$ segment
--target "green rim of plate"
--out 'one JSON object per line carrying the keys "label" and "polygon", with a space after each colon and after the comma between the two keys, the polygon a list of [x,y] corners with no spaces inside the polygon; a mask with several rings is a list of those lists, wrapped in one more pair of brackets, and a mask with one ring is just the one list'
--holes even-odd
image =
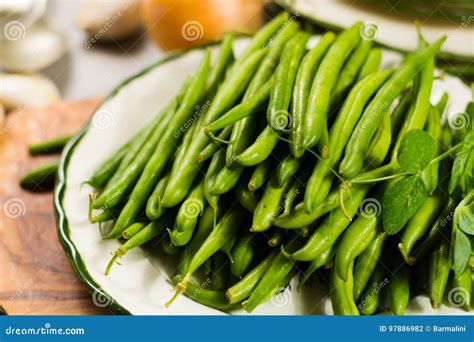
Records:
{"label": "green rim of plate", "polygon": [[171,54],[161,59],[122,82],[115,88],[111,92],[98,106],[89,120],[76,136],[74,136],[65,148],[61,156],[58,172],[58,177],[55,188],[54,195],[54,208],[58,237],[70,264],[79,279],[93,296],[93,298],[100,298],[100,305],[96,306],[110,309],[114,313],[122,315],[131,315],[131,313],[117,302],[112,296],[105,292],[94,278],[90,275],[80,254],[70,236],[70,229],[68,221],[63,205],[63,199],[66,188],[67,172],[70,159],[76,147],[90,127],[92,118],[99,108],[105,103],[112,98],[126,85],[156,68],[168,62],[179,58],[191,52],[204,49],[219,43],[213,43],[197,46],[184,51]]}

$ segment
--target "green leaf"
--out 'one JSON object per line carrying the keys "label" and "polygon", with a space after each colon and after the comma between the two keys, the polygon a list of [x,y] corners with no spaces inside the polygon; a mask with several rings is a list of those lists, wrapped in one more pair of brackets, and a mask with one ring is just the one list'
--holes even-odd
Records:
{"label": "green leaf", "polygon": [[436,146],[432,137],[426,132],[422,130],[409,130],[402,138],[398,155],[398,162],[404,170],[413,174],[421,171],[426,168],[429,163],[433,158]]}
{"label": "green leaf", "polygon": [[462,149],[458,154],[457,152],[453,165],[451,172],[451,176],[449,184],[449,193],[452,194],[455,190],[459,184],[463,175],[468,161],[469,153],[464,149]]}
{"label": "green leaf", "polygon": [[454,253],[453,268],[454,272],[458,275],[462,274],[466,269],[468,264],[471,253],[471,244],[469,238],[460,230],[456,230],[454,246]]}
{"label": "green leaf", "polygon": [[460,229],[465,233],[470,235],[474,235],[474,190],[471,190],[471,193],[466,196],[457,207],[455,210],[454,215],[453,223],[456,229]]}
{"label": "green leaf", "polygon": [[384,229],[389,235],[394,234],[401,230],[421,205],[428,196],[425,186],[421,178],[417,175],[413,175],[401,179],[389,186],[385,192],[382,201],[382,208]]}

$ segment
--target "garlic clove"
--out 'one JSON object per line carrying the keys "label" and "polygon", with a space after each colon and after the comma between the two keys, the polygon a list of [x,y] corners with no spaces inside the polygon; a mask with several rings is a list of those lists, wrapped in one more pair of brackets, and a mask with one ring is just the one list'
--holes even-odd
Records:
{"label": "garlic clove", "polygon": [[24,26],[20,21],[11,22],[17,26],[9,25],[7,31],[7,25],[4,34],[4,38],[0,43],[0,62],[8,71],[23,72],[35,72],[49,66],[61,58],[66,53],[66,40],[63,34],[55,30],[42,21],[36,23],[29,27]]}
{"label": "garlic clove", "polygon": [[91,0],[87,0],[80,9],[74,20],[77,27],[85,31],[94,42],[101,40],[117,40],[128,37],[139,29],[141,22],[139,9],[140,1],[119,0],[113,1]]}
{"label": "garlic clove", "polygon": [[47,105],[60,99],[60,94],[58,89],[52,81],[38,74],[0,74],[0,103],[4,106],[7,111],[19,107],[34,107]]}

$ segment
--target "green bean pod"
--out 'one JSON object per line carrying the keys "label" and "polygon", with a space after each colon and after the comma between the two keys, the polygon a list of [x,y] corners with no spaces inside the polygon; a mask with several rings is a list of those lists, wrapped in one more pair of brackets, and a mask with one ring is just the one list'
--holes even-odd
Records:
{"label": "green bean pod", "polygon": [[472,276],[471,271],[468,267],[462,274],[458,275],[454,272],[452,283],[452,288],[448,296],[448,300],[450,300],[450,304],[459,307],[468,312],[470,311],[471,307],[472,281]]}
{"label": "green bean pod", "polygon": [[309,34],[302,32],[298,32],[286,43],[281,56],[280,62],[275,72],[275,77],[272,89],[270,95],[270,99],[267,111],[267,121],[274,130],[281,131],[285,130],[290,122],[288,110],[290,104],[292,91],[294,84],[299,64],[306,50],[306,44],[309,38]]}
{"label": "green bean pod", "polygon": [[275,250],[270,253],[256,266],[251,270],[238,282],[231,287],[226,291],[226,295],[228,302],[232,304],[240,302],[250,296],[259,283],[265,272],[271,264],[274,259],[279,252]]}
{"label": "green bean pod", "polygon": [[364,289],[368,283],[370,278],[372,274],[376,268],[377,264],[380,259],[385,240],[387,236],[386,232],[382,232],[377,235],[370,243],[369,245],[359,257],[357,258],[354,269],[354,297],[356,301],[360,298]]}
{"label": "green bean pod", "polygon": [[271,126],[267,125],[264,129],[259,135],[253,144],[247,148],[244,152],[235,157],[235,161],[239,164],[248,167],[254,166],[259,164],[266,160],[270,155],[274,148],[277,144],[279,140],[278,137]]}
{"label": "green bean pod", "polygon": [[[200,304],[222,311],[230,311],[237,310],[241,308],[241,303],[229,304],[227,300],[224,292],[220,291],[216,291],[205,288],[202,284],[200,285],[190,281],[184,293],[187,297]],[[173,279],[173,284],[178,285],[183,279],[183,275],[176,275]]]}
{"label": "green bean pod", "polygon": [[165,236],[161,239],[160,244],[161,248],[165,254],[166,254],[169,256],[175,256],[180,253],[181,249],[179,246],[174,245],[169,236]]}
{"label": "green bean pod", "polygon": [[74,135],[68,135],[64,136],[58,137],[55,138],[28,145],[28,150],[31,155],[52,154],[61,152],[73,136]]}
{"label": "green bean pod", "polygon": [[307,110],[304,126],[304,146],[310,148],[317,144],[321,138],[325,136],[325,131],[327,134],[327,117],[329,109],[331,95],[344,62],[347,58],[352,50],[356,47],[360,40],[360,28],[362,23],[358,22],[338,36],[325,55],[317,72],[312,85],[308,101]]}
{"label": "green bean pod", "polygon": [[248,189],[253,192],[254,191],[262,187],[265,182],[273,170],[274,164],[272,160],[271,159],[267,159],[261,163],[256,166],[253,171],[250,179],[248,183]]}
{"label": "green bean pod", "polygon": [[287,236],[287,231],[280,229],[276,228],[273,232],[273,233],[267,243],[269,247],[275,247],[279,246],[282,242],[285,236]]}
{"label": "green bean pod", "polygon": [[383,290],[385,290],[388,283],[388,279],[385,276],[384,268],[381,264],[377,264],[372,274],[369,274],[370,278],[367,288],[361,290],[361,298],[359,301],[357,306],[361,314],[366,315],[373,315],[378,309],[381,305],[381,297]]}
{"label": "green bean pod", "polygon": [[382,57],[382,52],[380,48],[372,48],[369,53],[357,76],[357,81],[359,81],[366,77],[368,75],[376,72],[380,66]]}
{"label": "green bean pod", "polygon": [[327,196],[332,186],[334,175],[331,169],[335,168],[341,159],[346,143],[349,139],[351,133],[362,113],[366,104],[373,95],[384,83],[393,72],[389,70],[384,70],[369,76],[355,85],[349,94],[345,102],[330,131],[330,136],[331,154],[329,159],[316,163],[314,170],[308,182],[305,193],[305,211],[312,212]]}
{"label": "green bean pod", "polygon": [[47,191],[51,190],[54,186],[57,175],[59,164],[58,162],[52,162],[47,164],[46,164],[35,167],[30,170],[21,178],[20,182],[21,188],[32,191]]}
{"label": "green bean pod", "polygon": [[261,232],[269,229],[272,224],[272,222],[283,210],[281,203],[286,190],[290,184],[288,182],[279,188],[275,177],[272,177],[267,184],[263,195],[256,207],[254,212],[252,224],[250,231],[255,232]]}
{"label": "green bean pod", "polygon": [[355,80],[364,63],[368,57],[373,44],[373,40],[366,40],[362,39],[358,45],[355,48],[352,53],[344,64],[342,68],[334,86],[333,93],[331,96],[331,104],[330,108],[334,108],[334,107],[339,105],[341,101],[346,95],[351,86]]}
{"label": "green bean pod", "polygon": [[147,201],[146,210],[146,216],[151,220],[155,220],[161,216],[164,211],[161,205],[161,198],[163,195],[169,178],[169,174],[160,180],[155,187],[155,188],[149,197]]}
{"label": "green bean pod", "polygon": [[173,230],[169,232],[170,239],[175,246],[184,246],[190,241],[200,216],[204,210],[205,200],[203,190],[203,183],[199,182],[191,191],[186,199],[181,206],[176,217],[176,221]]}
{"label": "green bean pod", "polygon": [[232,130],[232,126],[227,126],[229,127],[226,127],[220,132],[218,136],[218,140],[213,140],[200,152],[196,158],[197,163],[202,163],[212,157],[218,150],[223,148],[223,144],[218,141],[220,141],[227,140],[230,135]]}
{"label": "green bean pod", "polygon": [[301,158],[295,158],[292,154],[288,154],[280,163],[276,170],[276,178],[277,186],[281,187],[289,181],[296,172],[297,172],[303,161]]}
{"label": "green bean pod", "polygon": [[218,196],[226,193],[232,190],[237,183],[244,169],[242,166],[239,165],[233,169],[230,169],[224,166],[215,177],[214,181],[209,189],[209,193],[213,196]]}
{"label": "green bean pod", "polygon": [[303,142],[304,134],[303,132],[304,118],[306,111],[308,98],[311,88],[311,84],[322,59],[332,43],[335,41],[336,36],[333,32],[328,32],[322,36],[316,46],[307,53],[303,58],[297,73],[293,90],[291,107],[292,125],[292,129],[289,133],[289,140],[293,142],[290,145],[290,150],[296,158],[300,158],[304,154]]}
{"label": "green bean pod", "polygon": [[440,49],[446,38],[442,37],[433,44],[421,50],[411,57],[401,68],[397,70],[387,82],[383,85],[365,110],[347,144],[345,154],[339,168],[340,173],[346,178],[351,179],[358,175],[362,168],[366,153],[372,138],[376,130],[383,118],[384,113],[403,90],[413,77]]}
{"label": "green bean pod", "polygon": [[211,265],[212,263],[211,271],[211,275],[210,290],[221,291],[226,290],[229,278],[229,265],[230,261],[225,254],[221,252],[216,252],[211,258]]}
{"label": "green bean pod", "polygon": [[213,195],[211,194],[211,190],[217,176],[219,172],[219,170],[225,166],[225,150],[218,150],[213,156],[210,163],[205,175],[203,183],[203,190],[204,196],[207,202],[215,209],[217,209],[219,196]]}
{"label": "green bean pod", "polygon": [[338,277],[343,281],[347,280],[349,275],[351,277],[350,270],[351,266],[356,258],[358,256],[365,250],[378,233],[377,227],[380,223],[381,219],[376,213],[370,215],[364,212],[363,208],[361,215],[352,223],[344,234],[336,252],[335,263],[335,269]]}
{"label": "green bean pod", "polygon": [[143,229],[148,223],[144,222],[138,222],[136,223],[135,223],[130,226],[122,232],[122,237],[127,240],[128,240],[131,238]]}
{"label": "green bean pod", "polygon": [[257,205],[259,200],[256,194],[248,189],[245,185],[243,181],[241,179],[236,185],[233,190],[234,193],[239,203],[243,208],[252,213],[253,213]]}
{"label": "green bean pod", "polygon": [[347,279],[345,280],[339,277],[338,273],[334,267],[332,268],[330,276],[330,296],[334,315],[359,315],[359,312],[356,306],[355,302],[353,298],[353,276],[352,272],[353,266],[353,262],[351,262],[348,270]]}
{"label": "green bean pod", "polygon": [[445,240],[442,240],[438,247],[433,250],[429,257],[429,291],[428,289],[431,304],[434,309],[438,308],[441,304],[443,300],[448,279],[450,270],[449,255],[449,242]]}
{"label": "green bean pod", "polygon": [[404,315],[404,313],[410,297],[410,289],[409,284],[410,278],[408,269],[405,264],[400,265],[396,265],[396,270],[393,275],[388,286],[388,298],[389,306],[392,312],[396,315]]}
{"label": "green bean pod", "polygon": [[233,262],[231,263],[230,268],[231,272],[235,277],[240,278],[245,274],[249,267],[253,259],[255,252],[255,246],[257,237],[253,234],[247,231],[239,235],[233,248],[231,252]]}
{"label": "green bean pod", "polygon": [[328,264],[333,258],[337,249],[337,244],[334,244],[331,248],[324,252],[317,258],[311,261],[310,261],[309,265],[303,274],[303,276],[300,281],[298,288],[302,287],[310,278],[313,273],[318,269]]}
{"label": "green bean pod", "polygon": [[[211,102],[208,110],[204,118],[203,126],[206,126],[227,110],[231,108],[240,97],[245,90],[254,72],[267,52],[264,48],[253,53],[246,59],[241,62],[241,57],[235,62],[233,68],[227,72],[225,79],[218,89],[217,93]],[[199,165],[196,164],[196,158],[207,145],[210,139],[203,130],[198,130],[196,135],[193,139],[193,143],[188,149],[181,163],[173,163],[171,177],[161,203],[165,207],[170,207],[174,206],[184,199],[199,172]],[[235,69],[237,63],[239,68]]]}

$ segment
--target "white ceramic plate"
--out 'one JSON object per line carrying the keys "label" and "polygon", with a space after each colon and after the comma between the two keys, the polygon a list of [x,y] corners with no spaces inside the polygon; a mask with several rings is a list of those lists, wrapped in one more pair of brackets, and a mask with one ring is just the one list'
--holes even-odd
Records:
{"label": "white ceramic plate", "polygon": [[[167,57],[119,85],[97,109],[89,123],[68,145],[63,154],[55,196],[55,204],[59,236],[70,262],[78,276],[92,293],[94,302],[97,306],[106,306],[118,313],[165,315],[211,315],[223,313],[194,302],[183,296],[179,297],[168,310],[163,305],[172,296],[169,270],[171,266],[164,258],[140,248],[131,251],[122,261],[122,265],[115,265],[109,277],[103,274],[112,252],[120,245],[117,240],[102,240],[96,225],[90,224],[87,218],[88,195],[92,189],[82,183],[89,178],[95,168],[134,134],[152,120],[153,116],[174,96],[185,78],[196,70],[203,54],[203,48],[196,48],[183,53]],[[305,287],[301,292],[289,288],[255,310],[254,314],[283,315],[318,314],[332,314],[331,305],[325,294],[327,289],[320,283]],[[445,90],[450,94],[450,100],[447,111],[453,113],[463,111],[471,96],[469,88],[458,79],[446,75],[443,81],[435,81],[431,101],[436,102]],[[426,297],[418,297],[410,303],[407,313],[428,314],[462,314],[463,311],[444,307],[433,311]],[[385,67],[399,63],[400,56],[392,52],[385,52],[383,62]],[[236,41],[234,49],[237,55],[249,40],[241,38]],[[219,49],[215,45],[212,49],[214,58]],[[318,38],[314,38],[309,45],[314,45]]]}

